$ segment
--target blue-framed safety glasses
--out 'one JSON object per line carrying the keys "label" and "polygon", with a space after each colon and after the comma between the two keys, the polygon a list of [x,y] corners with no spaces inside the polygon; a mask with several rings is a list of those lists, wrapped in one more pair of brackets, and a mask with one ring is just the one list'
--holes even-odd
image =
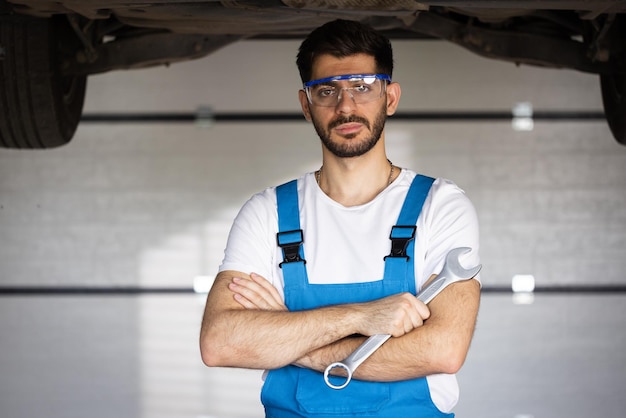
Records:
{"label": "blue-framed safety glasses", "polygon": [[314,105],[328,107],[336,106],[341,99],[344,91],[349,94],[354,103],[359,104],[370,102],[382,97],[386,90],[387,83],[392,81],[390,76],[385,74],[346,74],[309,81],[303,84],[303,88],[306,93],[309,103]]}

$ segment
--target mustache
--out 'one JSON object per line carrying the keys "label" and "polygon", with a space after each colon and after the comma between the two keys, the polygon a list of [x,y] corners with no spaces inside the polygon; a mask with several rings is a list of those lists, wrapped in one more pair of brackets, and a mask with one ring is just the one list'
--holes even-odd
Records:
{"label": "mustache", "polygon": [[369,122],[367,119],[354,115],[352,115],[348,117],[340,117],[334,120],[328,125],[329,129],[332,129],[342,124],[349,123],[360,123],[364,125],[369,129],[370,127]]}

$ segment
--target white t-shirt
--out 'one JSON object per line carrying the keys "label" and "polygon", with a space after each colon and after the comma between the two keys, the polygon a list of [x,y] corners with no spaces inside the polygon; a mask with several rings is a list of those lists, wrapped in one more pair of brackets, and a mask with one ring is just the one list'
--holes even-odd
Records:
{"label": "white t-shirt", "polygon": [[[301,226],[304,236],[304,254],[309,282],[320,284],[353,283],[381,280],[384,273],[384,256],[389,254],[391,247],[389,236],[392,227],[396,222],[407,192],[416,173],[403,168],[395,181],[365,205],[346,207],[329,198],[318,186],[313,173],[307,173],[298,180],[298,194]],[[418,219],[414,249],[416,289],[420,289],[431,275],[439,273],[443,266],[446,254],[454,247],[471,247],[472,251],[464,255],[459,262],[468,268],[479,264],[479,238],[477,217],[473,206],[462,190],[450,181],[440,178],[435,180]],[[234,222],[229,235],[224,258],[218,271],[233,270],[246,273],[255,272],[267,278],[283,296],[283,276],[279,264],[283,258],[282,251],[277,245],[278,219],[275,186],[251,196],[241,209]],[[455,375],[439,374],[427,377],[433,402],[441,411],[450,412],[458,400],[458,387]]]}

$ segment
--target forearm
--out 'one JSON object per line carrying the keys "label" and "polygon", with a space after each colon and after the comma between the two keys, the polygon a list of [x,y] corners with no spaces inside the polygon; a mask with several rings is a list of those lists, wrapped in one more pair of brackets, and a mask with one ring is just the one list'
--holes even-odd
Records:
{"label": "forearm", "polygon": [[[208,296],[200,336],[200,346],[203,362],[209,366],[238,367],[260,369],[271,369],[290,364],[307,353],[352,334],[362,332],[358,325],[368,321],[368,315],[353,305],[330,306],[313,310],[294,312],[288,312],[284,306],[276,300],[277,296],[266,290],[271,288],[264,280],[265,290],[254,283],[250,276],[240,272],[228,271],[219,274]],[[241,304],[241,295],[259,294],[254,290],[259,290],[262,296],[256,297],[256,309],[246,309]],[[233,292],[233,288],[241,293]]]}
{"label": "forearm", "polygon": [[284,306],[276,300],[277,296],[267,281],[256,275],[249,276],[239,272],[226,272],[219,275],[208,297],[201,332],[201,350],[203,361],[210,366],[223,366],[270,369],[293,363],[307,354],[354,334],[370,335],[382,333],[400,336],[421,325],[429,313],[428,308],[409,293],[393,295],[371,302],[330,306],[304,311],[288,312]]}
{"label": "forearm", "polygon": [[473,335],[480,302],[480,287],[476,279],[454,284],[448,287],[430,302],[431,316],[423,325],[400,338],[392,338],[388,341],[357,369],[354,378],[366,380],[389,381],[401,380],[443,373],[452,374],[458,372],[466,358]]}
{"label": "forearm", "polygon": [[360,336],[349,336],[307,353],[303,356],[297,359],[293,364],[298,365],[296,366],[307,368],[321,372],[325,371],[326,367],[332,363],[343,360],[353,352],[362,343],[366,340],[366,337]]}
{"label": "forearm", "polygon": [[438,332],[431,330],[427,324],[399,338],[391,338],[355,371],[354,378],[362,380],[375,381],[396,381],[417,378],[440,373],[456,373],[462,363],[452,359],[464,357],[467,351],[464,347],[459,346],[447,347],[441,347],[439,343],[440,336]]}
{"label": "forearm", "polygon": [[209,366],[238,367],[260,369],[273,369],[292,363],[307,353],[329,344],[344,337],[352,332],[352,313],[348,307],[344,306],[297,312],[258,311],[235,309],[226,310],[206,319],[203,325],[201,335],[201,349],[204,362]]}
{"label": "forearm", "polygon": [[[391,338],[355,370],[353,377],[356,379],[370,381],[396,381],[416,378],[449,371],[437,360],[438,356],[428,350],[427,344],[420,344],[420,338],[425,336],[428,327],[424,326],[398,338]],[[343,360],[358,348],[366,339],[365,337],[351,338],[349,337],[313,351],[299,359],[293,364],[322,372],[332,363]]]}
{"label": "forearm", "polygon": [[[431,304],[432,315],[423,325],[400,337],[390,339],[384,344],[355,371],[354,378],[371,381],[395,381],[416,378],[439,373],[456,373],[462,365],[466,357],[473,333],[479,302],[479,287],[477,282],[473,280],[462,284],[453,285],[436,298]],[[347,338],[306,354],[295,363],[300,366],[323,372],[329,364],[345,359],[364,341],[365,337]]]}

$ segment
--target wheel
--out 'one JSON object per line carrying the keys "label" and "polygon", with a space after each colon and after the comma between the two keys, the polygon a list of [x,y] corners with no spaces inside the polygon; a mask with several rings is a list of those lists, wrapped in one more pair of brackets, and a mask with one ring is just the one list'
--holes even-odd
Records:
{"label": "wheel", "polygon": [[600,78],[604,112],[611,131],[615,139],[621,144],[626,145],[626,74],[618,74],[616,75],[601,75]]}
{"label": "wheel", "polygon": [[76,42],[69,24],[63,15],[51,19],[19,18],[4,18],[0,24],[0,146],[10,148],[52,148],[67,144],[73,136],[81,116],[86,88],[86,75],[68,76],[60,74],[63,58]]}
{"label": "wheel", "polygon": [[626,45],[623,43],[626,38],[626,15],[619,15],[616,16],[610,27],[607,37],[612,51],[612,59],[616,62],[621,63],[618,72],[607,74],[601,74],[600,79],[601,89],[604,111],[610,129],[615,139],[621,144],[626,145],[626,65]]}

